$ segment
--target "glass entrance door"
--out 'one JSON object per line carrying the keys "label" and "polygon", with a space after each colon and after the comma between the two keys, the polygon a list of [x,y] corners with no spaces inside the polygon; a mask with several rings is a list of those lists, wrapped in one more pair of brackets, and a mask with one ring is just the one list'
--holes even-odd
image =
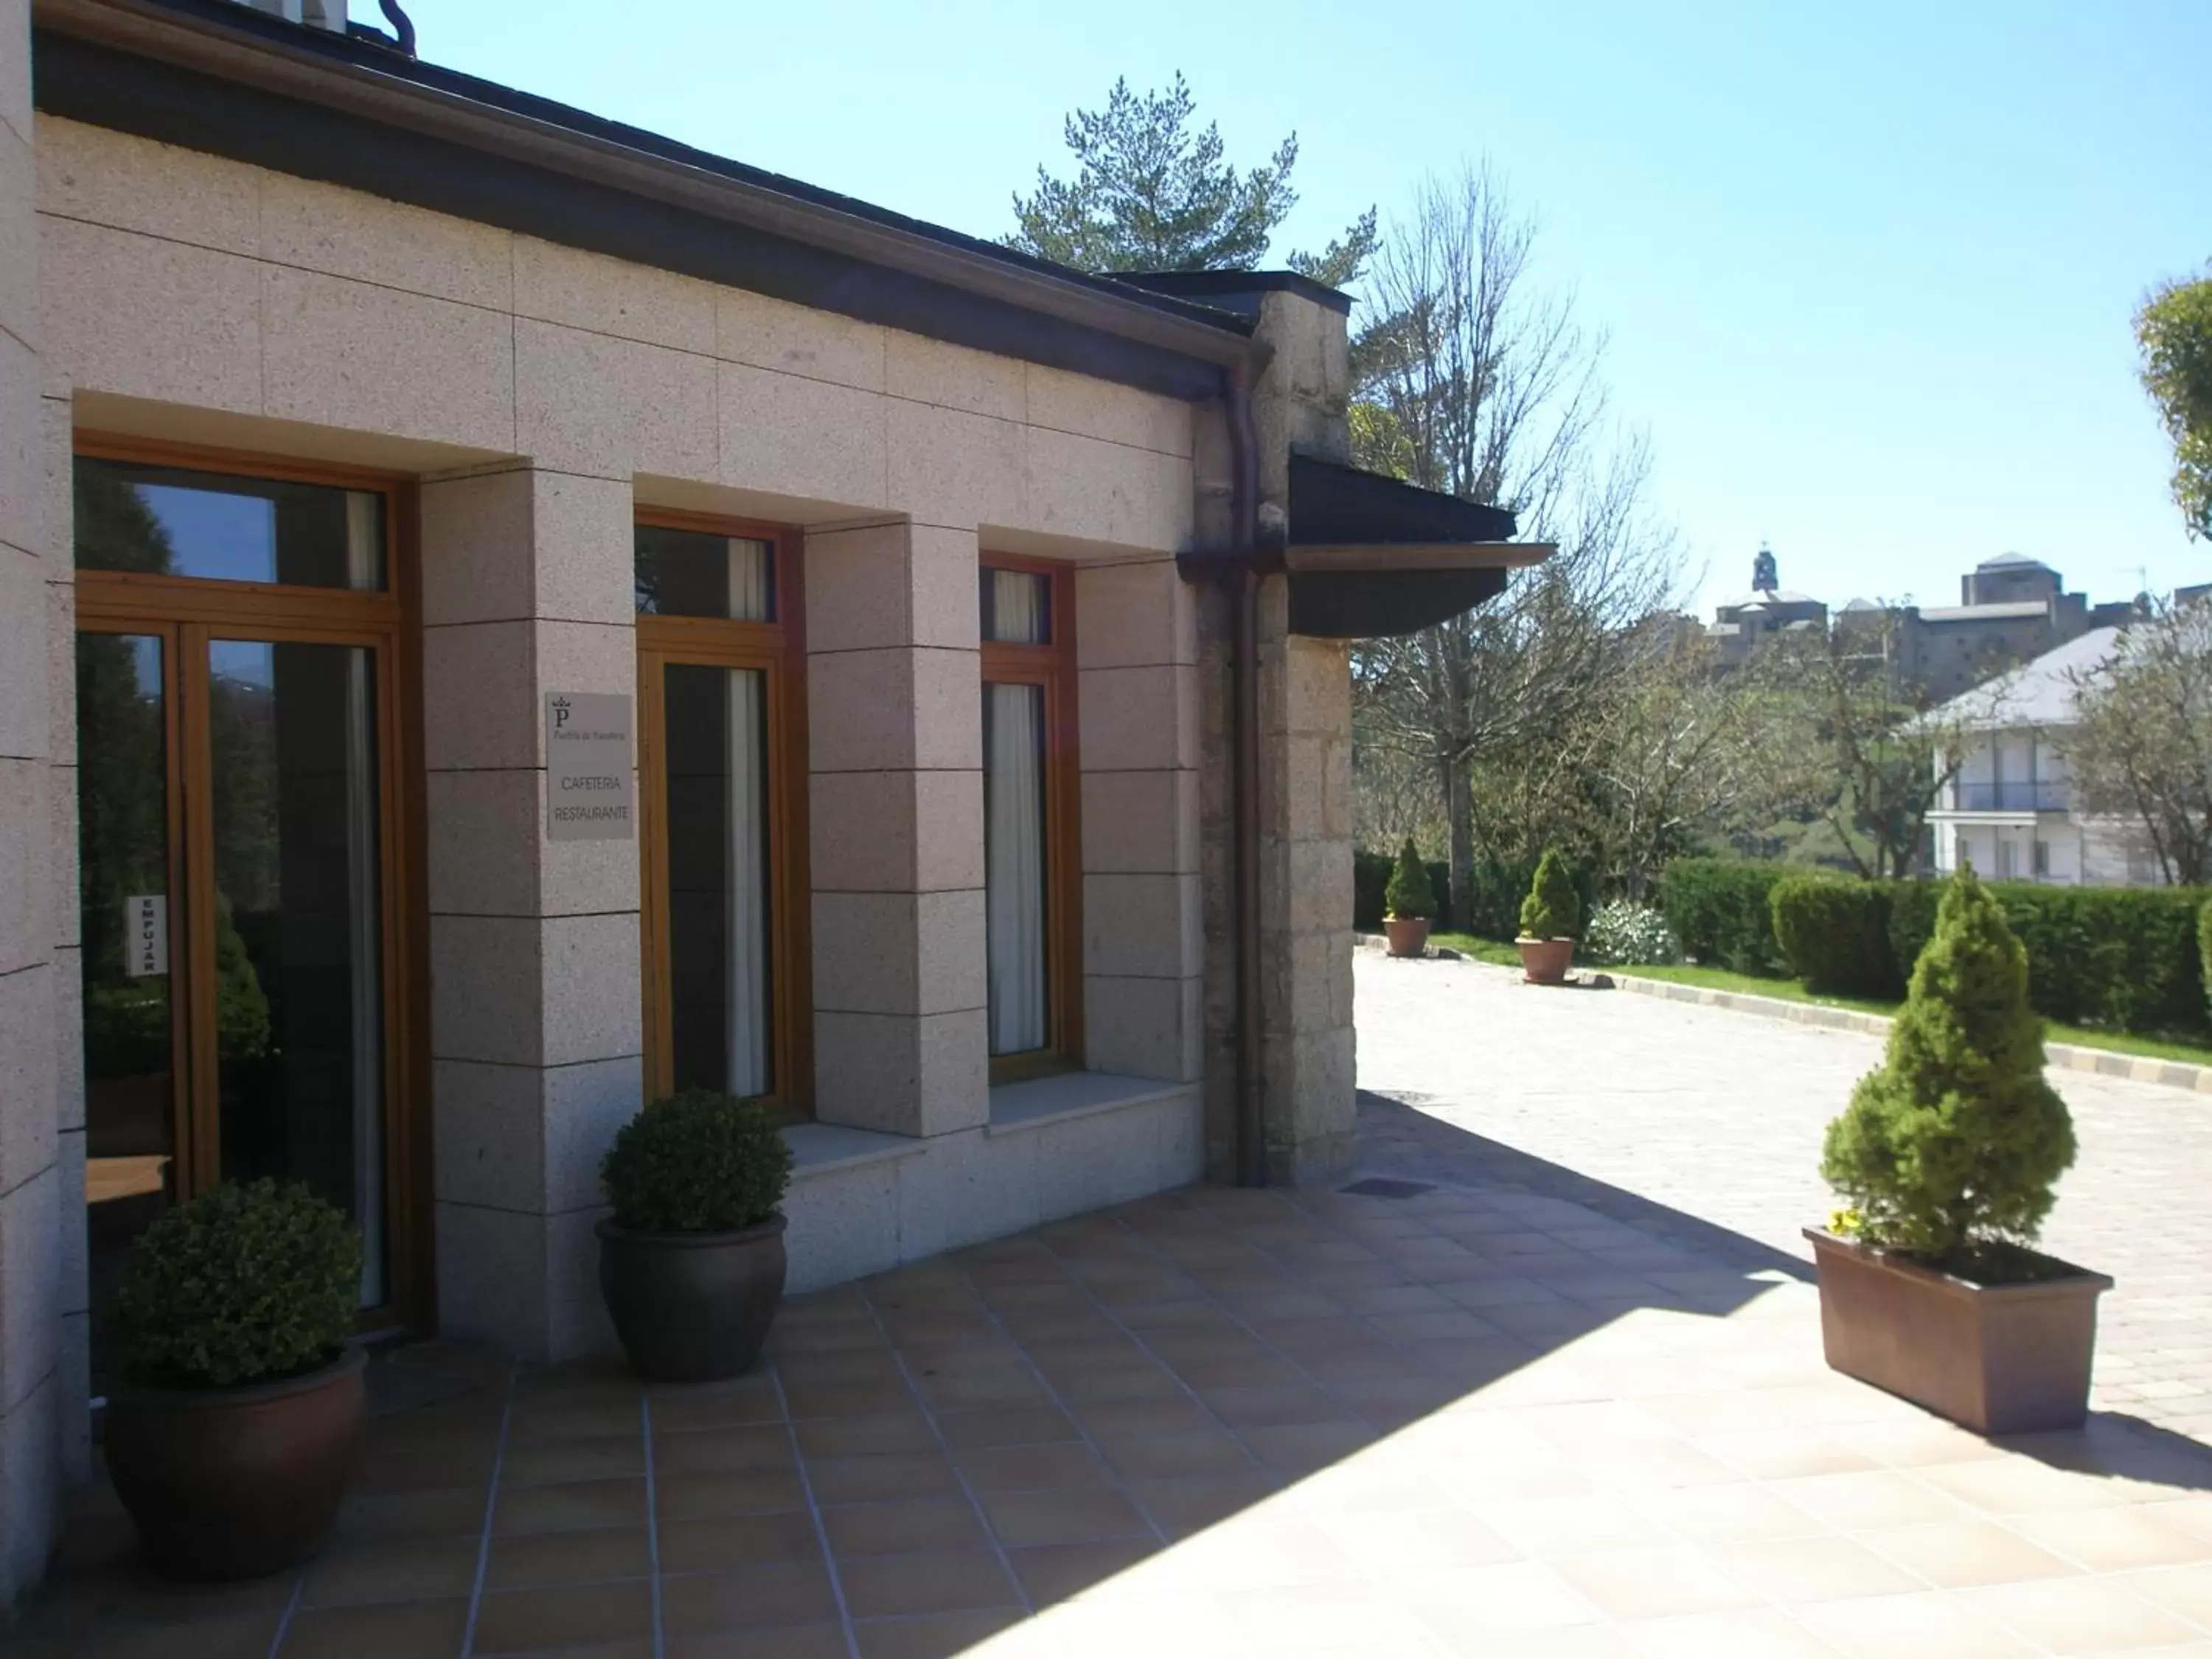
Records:
{"label": "glass entrance door", "polygon": [[386,588],[386,497],[367,489],[85,458],[78,461],[78,760],[88,1197],[95,1367],[103,1364],[102,1323],[131,1243],[161,1209],[226,1181],[300,1182],[352,1218],[364,1243],[363,1310],[397,1309],[406,1278],[404,1164],[398,1023],[403,1022],[395,736],[399,607]]}

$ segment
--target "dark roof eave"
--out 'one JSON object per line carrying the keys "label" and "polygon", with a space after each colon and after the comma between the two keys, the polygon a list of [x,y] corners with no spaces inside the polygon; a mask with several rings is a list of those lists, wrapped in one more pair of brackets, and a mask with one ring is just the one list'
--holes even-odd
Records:
{"label": "dark roof eave", "polygon": [[[1213,368],[1257,364],[1266,348],[1251,339],[1248,319],[1068,270],[822,192],[778,190],[766,175],[667,142],[649,151],[618,136],[630,131],[529,97],[447,71],[435,71],[367,46],[266,20],[240,8],[237,18],[214,15],[225,0],[34,0],[37,28],[286,99],[489,155],[805,246]],[[260,162],[284,170],[284,157],[271,154]]]}

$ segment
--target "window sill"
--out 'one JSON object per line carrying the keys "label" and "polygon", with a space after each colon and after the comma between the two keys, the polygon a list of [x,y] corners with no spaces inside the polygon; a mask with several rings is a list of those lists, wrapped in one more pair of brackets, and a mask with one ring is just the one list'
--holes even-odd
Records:
{"label": "window sill", "polygon": [[1195,1089],[1199,1085],[1101,1073],[1067,1072],[992,1088],[989,1091],[989,1115],[985,1133],[995,1137],[1154,1102]]}
{"label": "window sill", "polygon": [[793,1157],[792,1176],[794,1182],[921,1153],[927,1148],[927,1140],[838,1125],[805,1122],[786,1126],[782,1135]]}

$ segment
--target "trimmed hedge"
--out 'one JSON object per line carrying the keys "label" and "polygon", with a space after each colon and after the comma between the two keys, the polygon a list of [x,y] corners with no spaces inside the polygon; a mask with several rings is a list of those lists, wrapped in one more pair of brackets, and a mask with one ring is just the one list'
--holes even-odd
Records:
{"label": "trimmed hedge", "polygon": [[2212,901],[2208,901],[2199,910],[2199,951],[2200,970],[2208,997],[2207,1015],[2212,1015]]}
{"label": "trimmed hedge", "polygon": [[[1930,880],[1875,884],[1808,874],[1785,866],[1689,858],[1668,866],[1659,885],[1662,906],[1682,946],[1699,962],[1753,975],[1801,977],[1815,991],[1880,998],[1896,997],[1933,933],[1942,885]],[[2069,887],[2008,882],[1987,886],[2028,955],[2030,1003],[2037,1012],[2058,1023],[2150,1036],[2202,1036],[2212,1030],[2206,961],[2212,942],[2202,889]],[[1888,946],[1886,963],[1875,942],[1877,930]]]}
{"label": "trimmed hedge", "polygon": [[1893,999],[1902,994],[1904,977],[1889,936],[1891,896],[1888,885],[1827,876],[1791,876],[1775,884],[1770,896],[1774,935],[1791,969],[1810,990],[1825,994],[1875,999]]}
{"label": "trimmed hedge", "polygon": [[1780,976],[1788,971],[1788,963],[1774,934],[1771,895],[1775,884],[1797,872],[1784,865],[1733,860],[1689,858],[1674,860],[1663,872],[1658,887],[1658,903],[1682,948],[1698,963],[1755,975]]}

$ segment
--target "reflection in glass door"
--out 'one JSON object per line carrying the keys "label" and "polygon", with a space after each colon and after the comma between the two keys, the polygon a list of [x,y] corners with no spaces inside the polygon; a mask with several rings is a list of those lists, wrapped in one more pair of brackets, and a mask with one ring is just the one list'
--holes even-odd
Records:
{"label": "reflection in glass door", "polygon": [[163,635],[85,633],[77,641],[81,939],[87,1141],[86,1177],[92,1306],[107,1308],[129,1243],[177,1190],[178,1112],[173,959],[182,937],[172,926],[173,848],[168,780],[174,701],[167,686],[173,659]]}
{"label": "reflection in glass door", "polygon": [[364,1238],[363,1305],[385,1301],[381,948],[375,656],[363,645],[216,639],[205,645],[207,789],[214,937],[201,975],[212,986],[215,1085],[221,1178],[301,1181],[354,1218]]}

